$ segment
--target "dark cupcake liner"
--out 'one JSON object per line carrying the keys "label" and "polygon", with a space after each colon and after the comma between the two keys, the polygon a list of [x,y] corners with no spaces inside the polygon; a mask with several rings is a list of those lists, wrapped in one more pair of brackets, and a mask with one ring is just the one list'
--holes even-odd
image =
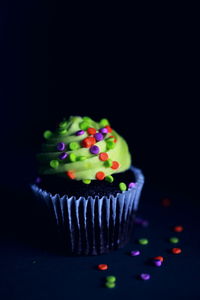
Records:
{"label": "dark cupcake liner", "polygon": [[144,177],[140,169],[134,167],[130,167],[136,178],[136,186],[123,192],[119,192],[116,196],[110,195],[101,197],[97,196],[88,198],[82,197],[77,198],[73,196],[69,197],[65,195],[61,197],[59,194],[54,195],[40,188],[36,184],[30,186],[32,190],[38,199],[45,202],[49,208],[56,221],[59,231],[64,242],[67,253],[79,255],[95,255],[105,253],[123,246],[128,240],[132,229],[134,216],[137,209],[141,192],[144,182]]}

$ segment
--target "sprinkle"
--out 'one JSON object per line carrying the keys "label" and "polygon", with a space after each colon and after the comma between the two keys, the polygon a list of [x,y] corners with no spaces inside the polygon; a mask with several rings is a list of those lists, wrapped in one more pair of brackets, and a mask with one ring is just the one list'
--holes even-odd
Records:
{"label": "sprinkle", "polygon": [[169,207],[171,204],[171,200],[167,198],[164,198],[163,200],[162,198],[161,205],[165,207]]}
{"label": "sprinkle", "polygon": [[154,266],[159,267],[162,265],[162,261],[160,260],[155,260],[154,258],[153,262]]}
{"label": "sprinkle", "polygon": [[108,182],[112,183],[114,180],[113,176],[109,175],[105,177],[105,180]]}
{"label": "sprinkle", "polygon": [[115,147],[115,143],[112,141],[108,141],[110,140],[106,141],[106,145],[108,150],[111,149],[113,149]]}
{"label": "sprinkle", "polygon": [[89,179],[85,179],[81,181],[85,184],[90,184],[91,182],[91,180]]}
{"label": "sprinkle", "polygon": [[108,269],[108,265],[106,264],[99,264],[98,267],[99,270],[107,270]]}
{"label": "sprinkle", "polygon": [[114,169],[118,169],[119,167],[119,163],[117,161],[113,161],[112,164],[111,168]]}
{"label": "sprinkle", "polygon": [[75,179],[75,173],[72,171],[67,171],[66,174],[70,179]]}
{"label": "sprinkle", "polygon": [[82,121],[79,125],[80,129],[83,130],[87,130],[89,126],[88,122],[86,121]]}
{"label": "sprinkle", "polygon": [[112,275],[106,277],[106,281],[112,283],[116,282],[116,277]]}
{"label": "sprinkle", "polygon": [[145,280],[149,280],[151,276],[149,275],[151,274],[143,273],[141,274],[140,275],[140,279]]}
{"label": "sprinkle", "polygon": [[47,130],[43,133],[43,137],[46,139],[50,139],[53,133],[49,130]]}
{"label": "sprinkle", "polygon": [[59,123],[59,127],[62,128],[63,128],[67,127],[67,121],[61,121],[63,122]]}
{"label": "sprinkle", "polygon": [[149,243],[148,239],[144,238],[140,238],[138,241],[139,244],[142,245],[147,245]]}
{"label": "sprinkle", "polygon": [[86,132],[84,130],[80,130],[76,132],[75,135],[78,136],[82,135]]}
{"label": "sprinkle", "polygon": [[110,136],[106,139],[109,140],[110,140],[116,143],[117,141],[117,140],[114,136]]}
{"label": "sprinkle", "polygon": [[105,128],[101,128],[99,131],[103,134],[107,134],[108,132],[107,128],[103,127]]}
{"label": "sprinkle", "polygon": [[83,147],[88,148],[89,148],[96,143],[96,141],[94,137],[88,137],[84,139],[83,139],[81,143]]}
{"label": "sprinkle", "polygon": [[117,285],[115,283],[111,282],[106,282],[105,285],[107,288],[113,288]]}
{"label": "sprinkle", "polygon": [[65,152],[63,152],[59,155],[59,159],[62,160],[66,159],[68,156],[69,155]]}
{"label": "sprinkle", "polygon": [[100,126],[104,127],[108,125],[109,125],[109,121],[105,118],[101,119],[99,123],[100,123]]}
{"label": "sprinkle", "polygon": [[108,125],[104,127],[109,131],[107,132],[111,133],[112,132],[112,128]]}
{"label": "sprinkle", "polygon": [[70,153],[68,157],[69,157],[69,161],[74,162],[76,161],[76,155],[74,153]]}
{"label": "sprinkle", "polygon": [[172,229],[176,232],[182,232],[183,230],[183,226],[179,225],[180,226],[176,226]]}
{"label": "sprinkle", "polygon": [[90,152],[93,154],[98,154],[100,150],[98,146],[94,145],[90,148]]}
{"label": "sprinkle", "polygon": [[132,182],[130,182],[128,186],[128,188],[132,188],[136,187],[136,183]]}
{"label": "sprinkle", "polygon": [[172,243],[176,243],[175,244],[179,242],[179,239],[176,237],[172,237],[168,240]]}
{"label": "sprinkle", "polygon": [[76,150],[80,148],[80,146],[78,142],[73,142],[69,143],[69,149],[72,150]]}
{"label": "sprinkle", "polygon": [[85,116],[84,115],[83,120],[89,123],[93,122],[91,121],[93,120],[89,117]]}
{"label": "sprinkle", "polygon": [[96,179],[98,180],[102,180],[106,177],[105,176],[104,172],[99,171],[99,172],[96,173]]}
{"label": "sprinkle", "polygon": [[134,250],[130,252],[130,255],[133,256],[139,256],[140,255],[140,251],[138,250]]}
{"label": "sprinkle", "polygon": [[77,161],[83,161],[87,159],[87,157],[85,156],[78,156],[77,159]]}
{"label": "sprinkle", "polygon": [[67,131],[66,129],[63,129],[59,130],[59,132],[60,135],[64,135],[68,132]]}
{"label": "sprinkle", "polygon": [[105,152],[103,152],[99,154],[99,158],[101,161],[105,161],[108,160],[109,157],[107,153]]}
{"label": "sprinkle", "polygon": [[51,160],[50,162],[50,166],[55,169],[56,168],[59,166],[59,161],[57,160]]}
{"label": "sprinkle", "polygon": [[179,254],[183,251],[179,248],[172,248],[171,251],[173,254]]}
{"label": "sprinkle", "polygon": [[113,160],[109,159],[105,161],[104,164],[105,167],[111,167],[112,165],[112,161]]}
{"label": "sprinkle", "polygon": [[162,263],[164,259],[162,256],[158,256],[153,258],[155,260],[160,260]]}
{"label": "sprinkle", "polygon": [[104,139],[104,135],[103,137],[102,133],[99,132],[94,135],[94,136],[97,142],[103,140]]}
{"label": "sprinkle", "polygon": [[121,182],[120,181],[119,186],[120,190],[122,191],[126,191],[127,187],[125,183]]}
{"label": "sprinkle", "polygon": [[65,143],[61,142],[59,142],[56,147],[58,151],[64,151],[66,146]]}
{"label": "sprinkle", "polygon": [[96,134],[96,129],[94,128],[88,128],[87,131],[89,135],[93,135]]}

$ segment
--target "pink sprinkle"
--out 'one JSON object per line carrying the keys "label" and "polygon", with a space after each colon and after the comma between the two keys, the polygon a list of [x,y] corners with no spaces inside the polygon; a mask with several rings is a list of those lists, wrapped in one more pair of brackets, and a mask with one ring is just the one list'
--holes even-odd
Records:
{"label": "pink sprinkle", "polygon": [[128,188],[132,188],[136,187],[136,183],[132,182],[130,184],[129,182]]}

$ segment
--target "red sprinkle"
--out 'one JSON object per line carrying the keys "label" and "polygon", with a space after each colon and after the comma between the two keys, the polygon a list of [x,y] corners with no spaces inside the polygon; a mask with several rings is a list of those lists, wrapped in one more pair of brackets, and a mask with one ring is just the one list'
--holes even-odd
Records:
{"label": "red sprinkle", "polygon": [[99,270],[107,270],[108,269],[108,265],[106,264],[99,264],[98,267]]}
{"label": "red sprinkle", "polygon": [[108,160],[109,157],[107,153],[105,152],[103,152],[99,154],[99,158],[101,161],[105,161]]}
{"label": "red sprinkle", "polygon": [[162,206],[167,207],[169,207],[171,204],[171,200],[168,198],[164,198],[164,200],[163,198],[161,202]]}
{"label": "red sprinkle", "polygon": [[118,169],[119,167],[119,163],[117,161],[113,161],[112,164],[111,168],[114,169]]}
{"label": "red sprinkle", "polygon": [[107,128],[108,132],[111,133],[112,132],[112,128],[108,125],[104,127]]}
{"label": "red sprinkle", "polygon": [[162,263],[164,259],[162,256],[158,256],[153,258],[155,260],[160,260]]}
{"label": "red sprinkle", "polygon": [[81,143],[83,147],[89,148],[96,143],[96,139],[93,137],[88,137],[84,139],[83,139]]}
{"label": "red sprinkle", "polygon": [[173,254],[179,254],[183,251],[179,248],[172,248],[171,250]]}
{"label": "red sprinkle", "polygon": [[114,136],[109,136],[108,140],[110,138],[114,138],[114,141],[116,144],[117,140]]}
{"label": "red sprinkle", "polygon": [[179,225],[180,226],[175,226],[174,229],[175,232],[182,232],[183,230],[183,226]]}
{"label": "red sprinkle", "polygon": [[104,172],[99,171],[99,172],[96,173],[96,179],[98,180],[102,180],[106,177],[105,176]]}
{"label": "red sprinkle", "polygon": [[72,171],[67,171],[66,174],[70,179],[75,179],[75,173]]}
{"label": "red sprinkle", "polygon": [[96,133],[96,129],[94,128],[88,128],[87,130],[88,134],[93,135]]}

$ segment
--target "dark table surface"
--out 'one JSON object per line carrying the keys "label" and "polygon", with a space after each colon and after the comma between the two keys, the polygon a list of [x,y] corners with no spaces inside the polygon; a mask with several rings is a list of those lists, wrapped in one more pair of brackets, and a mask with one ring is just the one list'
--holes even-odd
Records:
{"label": "dark table surface", "polygon": [[[3,184],[2,189],[0,218],[1,222],[0,257],[0,299],[35,299],[39,300],[50,299],[95,299],[160,299],[200,299],[199,276],[200,262],[199,249],[199,205],[192,199],[178,195],[170,195],[158,188],[149,186],[145,184],[140,203],[138,215],[150,222],[148,228],[136,225],[130,241],[124,248],[105,255],[84,257],[74,257],[66,256],[57,248],[56,234],[48,221],[48,217],[40,211],[34,201],[24,189],[24,182],[17,184],[16,181],[14,186],[10,183]],[[170,249],[177,246],[168,242],[168,238],[174,236],[180,237],[180,242],[177,247],[181,247],[182,253],[178,255],[171,254]],[[114,274],[117,278],[117,283],[114,289],[104,288],[105,276]],[[161,254],[165,259],[162,267],[154,267],[148,263],[149,259]],[[138,280],[137,276],[142,272],[151,274],[151,279],[147,281]],[[161,205],[161,199],[167,196],[171,199],[171,204],[168,208]],[[145,237],[149,239],[149,244],[145,246],[138,245],[137,238]],[[108,271],[99,271],[96,266],[101,263],[105,263],[109,265]],[[173,232],[172,227],[179,224],[184,227],[184,231],[180,233]],[[137,257],[130,257],[129,252],[135,249],[141,250],[141,255]]]}

